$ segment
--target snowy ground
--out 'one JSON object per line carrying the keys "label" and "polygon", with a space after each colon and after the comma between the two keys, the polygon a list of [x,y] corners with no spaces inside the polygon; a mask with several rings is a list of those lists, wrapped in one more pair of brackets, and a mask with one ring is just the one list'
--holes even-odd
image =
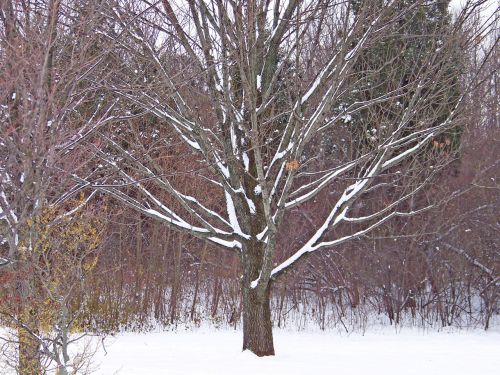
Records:
{"label": "snowy ground", "polygon": [[493,375],[500,374],[500,332],[466,331],[450,332],[427,332],[409,329],[396,333],[394,329],[386,328],[377,330],[373,329],[365,334],[340,335],[333,332],[292,332],[275,330],[275,340],[276,356],[271,358],[258,358],[249,353],[240,351],[242,337],[240,331],[203,329],[185,332],[167,332],[140,334],[124,333],[106,340],[106,355],[101,348],[95,358],[99,366],[98,375],[185,374],[253,374],[305,374],[309,375],[324,374],[368,374],[372,375],[413,374]]}
{"label": "snowy ground", "polygon": [[[343,375],[347,374],[394,375],[420,374],[431,375],[500,375],[500,326],[488,332],[480,330],[466,330],[450,332],[426,331],[408,328],[397,332],[391,327],[379,328],[371,327],[366,334],[340,334],[336,331],[302,331],[298,332],[275,330],[275,347],[277,353],[276,357],[258,358],[247,352],[240,352],[242,335],[239,330],[204,328],[192,330],[181,330],[140,334],[134,333],[122,333],[106,339],[104,349],[100,344],[94,360],[95,375],[122,375],[207,374],[227,375],[304,374],[309,375],[328,374]],[[3,367],[5,359],[0,353],[0,374],[15,374]]]}

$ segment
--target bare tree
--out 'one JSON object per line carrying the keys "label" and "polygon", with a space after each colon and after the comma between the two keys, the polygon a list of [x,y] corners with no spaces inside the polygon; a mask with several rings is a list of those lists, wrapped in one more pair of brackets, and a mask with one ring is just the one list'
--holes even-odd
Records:
{"label": "bare tree", "polygon": [[[39,236],[33,222],[42,215],[43,210],[66,200],[81,190],[63,170],[80,170],[85,164],[85,158],[75,153],[75,146],[95,129],[109,121],[111,104],[107,105],[96,100],[89,81],[96,76],[95,68],[105,55],[95,52],[96,40],[93,36],[93,29],[98,20],[92,16],[95,5],[90,1],[83,6],[71,1],[50,0],[33,2],[1,1],[0,6],[0,241],[2,265],[20,271],[25,261],[33,261],[33,252]],[[38,355],[39,344],[24,327],[30,327],[35,333],[38,320],[35,307],[29,303],[36,287],[30,275],[17,272],[18,277],[15,287],[19,308],[16,316],[19,323],[19,370],[21,374],[37,374],[40,367]],[[69,208],[63,215],[69,215],[84,205]]]}
{"label": "bare tree", "polygon": [[[119,107],[123,116],[147,114],[147,122],[117,122],[112,132],[101,132],[102,143],[90,147],[101,160],[100,179],[80,177],[80,181],[112,196],[145,215],[237,254],[240,260],[243,303],[243,348],[261,356],[274,354],[270,305],[271,285],[288,271],[297,268],[309,255],[359,238],[394,217],[406,218],[426,210],[431,206],[414,207],[407,203],[430,179],[439,168],[439,159],[422,163],[422,154],[429,153],[437,136],[455,126],[459,126],[464,95],[451,99],[446,95],[450,85],[460,84],[445,73],[454,60],[449,57],[458,45],[466,52],[472,42],[463,32],[464,22],[481,2],[469,3],[448,32],[440,37],[439,47],[430,51],[414,66],[407,80],[375,97],[351,103],[347,99],[354,87],[352,78],[356,61],[365,49],[375,42],[379,43],[395,32],[407,13],[427,5],[423,0],[410,3],[395,1],[361,2],[361,8],[344,1],[189,1],[182,4],[165,0],[155,3],[134,1],[110,5],[107,16],[114,27],[105,33],[121,64],[109,76],[106,88],[124,98]],[[406,104],[399,110],[380,114],[380,131],[370,137],[371,147],[362,153],[345,152],[340,141],[347,118],[364,109],[386,102],[396,109],[398,100]],[[285,254],[277,247],[280,236],[294,231],[286,223],[306,205],[314,206],[317,214],[304,240],[290,244],[291,252]],[[319,145],[322,138],[331,134],[337,137],[337,151],[326,156]],[[386,188],[386,199],[367,205],[363,204],[369,195]],[[403,183],[409,171],[424,176],[401,189],[392,189]],[[361,75],[374,74],[367,68]]]}

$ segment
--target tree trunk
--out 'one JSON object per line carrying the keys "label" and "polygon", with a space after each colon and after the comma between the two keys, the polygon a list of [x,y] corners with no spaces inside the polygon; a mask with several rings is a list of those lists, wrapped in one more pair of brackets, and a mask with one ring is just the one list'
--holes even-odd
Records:
{"label": "tree trunk", "polygon": [[206,253],[207,253],[208,243],[205,243],[205,244],[202,251],[201,257],[200,264],[197,270],[196,275],[195,288],[194,293],[193,300],[190,313],[190,319],[192,322],[194,321],[198,294],[199,293],[200,279],[203,272]]}
{"label": "tree trunk", "polygon": [[19,368],[18,373],[21,375],[35,375],[40,374],[41,367],[38,350],[38,343],[36,339],[29,333],[23,328],[19,328],[18,332],[19,342]]}
{"label": "tree trunk", "polygon": [[171,290],[170,303],[170,323],[173,324],[177,321],[177,308],[179,303],[181,283],[181,267],[182,247],[184,243],[184,237],[181,233],[178,237],[178,245],[175,251],[174,256],[174,265],[172,286]]}
{"label": "tree trunk", "polygon": [[36,279],[28,270],[23,268],[26,259],[23,257],[17,266],[22,265],[17,269],[20,279],[17,283],[17,291],[19,298],[19,308],[17,316],[19,324],[17,329],[19,342],[18,345],[18,375],[37,375],[41,373],[41,364],[39,347],[39,343],[34,335],[38,335],[39,331],[39,313],[35,303],[30,300],[36,296],[35,289]]}
{"label": "tree trunk", "polygon": [[275,354],[273,340],[270,303],[270,286],[269,283],[263,295],[259,296],[255,289],[244,286],[243,295],[243,350],[249,350],[260,357],[273,355]]}
{"label": "tree trunk", "polygon": [[[39,341],[26,329],[21,326],[18,328],[19,350],[19,364],[18,375],[37,375],[41,373],[41,365],[39,353]],[[25,325],[30,330],[36,335],[38,332],[38,323],[35,310],[26,305],[22,307],[23,310],[20,319],[21,323]]]}

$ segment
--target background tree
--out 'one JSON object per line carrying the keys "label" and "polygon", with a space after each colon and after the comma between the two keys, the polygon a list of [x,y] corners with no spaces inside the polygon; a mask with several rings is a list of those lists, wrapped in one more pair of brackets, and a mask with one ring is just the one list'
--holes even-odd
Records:
{"label": "background tree", "polygon": [[[353,87],[351,94],[351,102],[338,104],[345,107],[353,102],[370,100],[401,87],[404,94],[392,100],[365,108],[353,116],[346,116],[343,121],[353,134],[352,152],[362,154],[377,144],[376,140],[381,132],[386,131],[386,123],[392,121],[391,117],[400,117],[409,104],[407,100],[408,94],[405,87],[413,78],[427,61],[429,54],[434,54],[441,65],[440,78],[440,86],[434,87],[439,98],[439,108],[443,113],[435,118],[438,123],[446,118],[456,105],[461,89],[458,78],[464,73],[464,57],[459,49],[460,43],[444,44],[452,28],[449,10],[449,1],[435,1],[417,2],[413,1],[399,1],[398,6],[401,10],[398,21],[391,25],[393,30],[377,43],[366,49],[357,61],[355,69],[361,73],[352,75]],[[454,127],[454,134],[443,135],[435,142],[445,143],[447,151],[458,150],[460,127]],[[360,12],[367,8],[361,2],[353,2],[354,9]],[[435,53],[442,52],[441,56]]]}
{"label": "background tree", "polygon": [[[97,64],[103,60],[103,55],[92,54],[92,47],[95,43],[93,28],[98,20],[81,9],[89,10],[96,5],[92,2],[81,2],[50,0],[33,2],[2,1],[0,7],[0,228],[1,255],[14,270],[22,270],[25,261],[32,261],[34,247],[40,236],[35,226],[28,224],[43,215],[43,210],[68,199],[81,189],[64,170],[84,170],[85,158],[75,151],[75,146],[93,131],[110,120],[110,107],[96,101],[92,89],[90,77],[95,77]],[[19,340],[19,370],[21,374],[38,373],[40,366],[38,355],[38,341],[22,327],[32,327],[34,334],[38,320],[36,308],[30,302],[36,289],[35,280],[25,273],[16,271],[15,295],[18,302]],[[69,215],[79,207],[72,207],[63,215]]]}

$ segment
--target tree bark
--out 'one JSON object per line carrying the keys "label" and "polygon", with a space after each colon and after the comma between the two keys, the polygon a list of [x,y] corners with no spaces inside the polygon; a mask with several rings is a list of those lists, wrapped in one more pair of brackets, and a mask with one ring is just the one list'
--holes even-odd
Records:
{"label": "tree bark", "polygon": [[274,355],[273,330],[271,319],[271,308],[270,304],[271,288],[271,282],[269,280],[264,290],[260,287],[252,288],[252,281],[257,280],[260,276],[265,249],[263,244],[258,242],[253,242],[248,244],[243,250],[244,255],[242,260],[243,272],[242,288],[243,300],[243,350],[249,350],[256,355],[260,357]]}
{"label": "tree bark", "polygon": [[[39,353],[39,343],[29,330],[36,334],[38,333],[38,322],[36,310],[28,304],[22,306],[22,312],[19,318],[21,324],[18,329],[19,349],[18,375],[37,375],[41,373],[41,365]],[[24,325],[28,328],[25,328],[21,325]]]}
{"label": "tree bark", "polygon": [[255,289],[244,286],[243,295],[243,350],[249,350],[260,357],[265,356],[270,356],[275,354],[273,340],[270,301],[270,285],[269,283],[264,293],[260,296]]}
{"label": "tree bark", "polygon": [[[20,253],[17,247],[15,251],[17,280],[15,293],[19,300],[16,313],[16,317],[18,324],[17,330],[18,336],[18,368],[17,370],[19,375],[35,375],[41,374],[40,344],[35,335],[39,335],[39,328],[40,324],[39,317],[39,312],[35,301],[33,301],[36,296],[37,281],[35,276],[31,269],[27,265],[28,262],[34,262],[36,257],[27,258],[26,253]],[[34,232],[29,236],[32,238],[37,238],[37,234]]]}

